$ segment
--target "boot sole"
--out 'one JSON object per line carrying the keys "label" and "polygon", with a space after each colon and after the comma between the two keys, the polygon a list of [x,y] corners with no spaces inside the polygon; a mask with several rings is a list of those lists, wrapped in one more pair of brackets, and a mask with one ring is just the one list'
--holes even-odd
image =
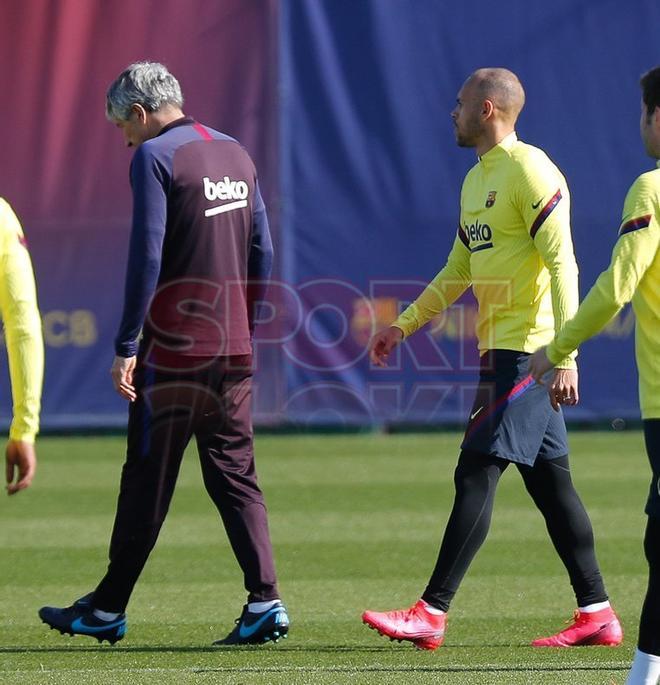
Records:
{"label": "boot sole", "polygon": [[224,639],[213,642],[213,646],[229,646],[256,645],[268,643],[276,643],[281,639],[287,639],[289,629],[289,625],[277,625],[270,629],[244,640],[239,638],[231,640]]}
{"label": "boot sole", "polygon": [[608,638],[601,637],[605,632],[611,629],[612,623],[608,623],[596,632],[576,642],[568,644],[561,644],[539,645],[532,643],[533,648],[534,647],[540,648],[549,647],[565,648],[587,646],[596,646],[615,647],[620,645],[623,640],[623,636],[622,631],[618,637]]}
{"label": "boot sole", "polygon": [[387,638],[391,641],[395,641],[399,643],[405,642],[411,642],[418,650],[433,651],[442,645],[444,641],[444,636],[440,638],[433,637],[413,638],[403,638],[393,637],[367,621],[363,620],[362,622],[372,630],[376,631],[380,635]]}
{"label": "boot sole", "polygon": [[97,639],[100,645],[105,639],[110,645],[114,645],[117,642],[123,639],[124,635],[123,634],[119,635],[114,630],[91,634],[77,632],[50,623],[44,619],[41,621],[48,626],[52,630],[57,630],[63,635],[67,634],[72,637],[75,635],[80,635]]}

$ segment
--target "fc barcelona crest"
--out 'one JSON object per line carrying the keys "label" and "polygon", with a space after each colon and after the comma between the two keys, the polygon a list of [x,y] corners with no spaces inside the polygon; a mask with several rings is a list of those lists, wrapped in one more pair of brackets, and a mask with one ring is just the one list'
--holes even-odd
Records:
{"label": "fc barcelona crest", "polygon": [[485,207],[488,208],[492,207],[494,205],[496,198],[497,191],[489,191],[488,195],[486,200]]}

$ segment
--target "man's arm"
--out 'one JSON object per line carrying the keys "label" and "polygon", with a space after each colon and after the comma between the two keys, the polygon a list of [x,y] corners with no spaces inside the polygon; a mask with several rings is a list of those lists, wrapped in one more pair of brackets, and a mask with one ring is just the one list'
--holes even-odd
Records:
{"label": "man's arm", "polygon": [[392,325],[400,329],[405,337],[411,335],[452,304],[471,285],[470,258],[470,251],[468,245],[468,241],[460,227],[449,255],[446,264],[414,302],[400,315]]}
{"label": "man's arm", "polygon": [[[555,332],[559,331],[566,321],[576,313],[579,304],[578,271],[572,241],[570,223],[570,196],[563,178],[555,167],[548,161],[526,171],[519,189],[518,202],[530,235],[540,256],[549,272],[551,281],[551,293]],[[575,354],[563,358],[558,366],[565,369],[576,369]]]}
{"label": "man's arm", "polygon": [[[43,377],[44,355],[40,315],[38,309],[35,282],[31,263],[19,221],[7,203],[0,199],[0,242],[1,246],[0,310],[4,324],[13,401],[13,417],[6,454],[6,478],[10,495],[28,486],[32,479],[36,465],[34,442],[39,426],[39,416]],[[18,477],[17,482],[13,483],[16,470]]]}
{"label": "man's arm", "polygon": [[652,200],[653,190],[642,175],[630,190],[624,208],[624,216],[608,269],[601,274],[581,304],[577,313],[561,330],[547,349],[547,357],[554,365],[564,355],[576,348],[583,342],[600,331],[633,296],[640,281],[655,258],[660,244],[660,226],[658,222],[657,209]]}
{"label": "man's arm", "polygon": [[[555,333],[576,312],[579,303],[578,272],[573,249],[570,227],[570,197],[564,178],[554,164],[544,156],[531,159],[524,168],[516,190],[518,206],[530,235],[540,256],[549,272],[554,325]],[[576,405],[579,399],[577,366],[574,353],[561,360],[547,389],[552,408],[559,410],[559,404]]]}
{"label": "man's arm", "polygon": [[133,217],[125,284],[123,313],[118,333],[115,340],[115,351],[118,357],[130,358],[136,354],[138,345],[138,337],[142,328],[150,302],[155,292],[161,265],[162,248],[165,232],[167,213],[166,179],[164,171],[155,158],[146,153],[143,145],[136,151],[131,167],[131,183],[133,195]]}
{"label": "man's arm", "polygon": [[251,242],[248,257],[248,266],[247,270],[248,278],[247,294],[248,314],[250,332],[254,332],[254,321],[259,319],[255,310],[255,304],[264,299],[269,280],[271,275],[273,262],[273,248],[265,206],[257,183],[255,183],[255,197],[253,213],[253,222]]}
{"label": "man's arm", "polygon": [[459,226],[457,235],[445,266],[436,276],[417,299],[387,328],[376,333],[372,338],[368,347],[370,359],[375,365],[383,367],[387,365],[387,359],[392,349],[404,339],[416,331],[449,306],[462,294],[471,283],[469,242]]}
{"label": "man's arm", "polygon": [[133,375],[139,335],[143,325],[149,305],[154,295],[161,267],[162,248],[167,220],[167,186],[169,181],[163,168],[154,157],[146,152],[143,144],[136,152],[131,165],[131,183],[133,195],[133,216],[125,285],[123,313],[115,343],[116,356],[111,369],[113,384],[118,393],[127,400],[134,401],[136,396],[133,384]]}

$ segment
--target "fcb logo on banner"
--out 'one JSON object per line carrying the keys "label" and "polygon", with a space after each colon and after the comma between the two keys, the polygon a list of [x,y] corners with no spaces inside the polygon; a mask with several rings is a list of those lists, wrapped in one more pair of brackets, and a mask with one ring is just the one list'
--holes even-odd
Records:
{"label": "fcb logo on banner", "polygon": [[485,207],[488,208],[492,207],[494,205],[496,198],[497,191],[489,191],[488,195],[486,200]]}

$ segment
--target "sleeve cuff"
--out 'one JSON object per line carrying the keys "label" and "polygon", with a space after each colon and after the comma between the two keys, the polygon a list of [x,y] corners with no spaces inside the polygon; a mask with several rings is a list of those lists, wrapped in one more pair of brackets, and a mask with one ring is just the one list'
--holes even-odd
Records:
{"label": "sleeve cuff", "polygon": [[127,342],[121,342],[115,341],[115,354],[120,357],[127,358],[134,357],[137,353],[138,345],[137,341]]}
{"label": "sleeve cuff", "polygon": [[392,326],[397,328],[402,331],[404,339],[416,331],[419,327],[415,315],[414,304],[411,304],[405,311],[401,313],[391,325]]}
{"label": "sleeve cuff", "polygon": [[546,349],[546,355],[551,363],[557,368],[570,369],[577,369],[577,364],[575,360],[576,354],[574,353],[568,356],[558,350],[555,342],[554,341],[548,345]]}

